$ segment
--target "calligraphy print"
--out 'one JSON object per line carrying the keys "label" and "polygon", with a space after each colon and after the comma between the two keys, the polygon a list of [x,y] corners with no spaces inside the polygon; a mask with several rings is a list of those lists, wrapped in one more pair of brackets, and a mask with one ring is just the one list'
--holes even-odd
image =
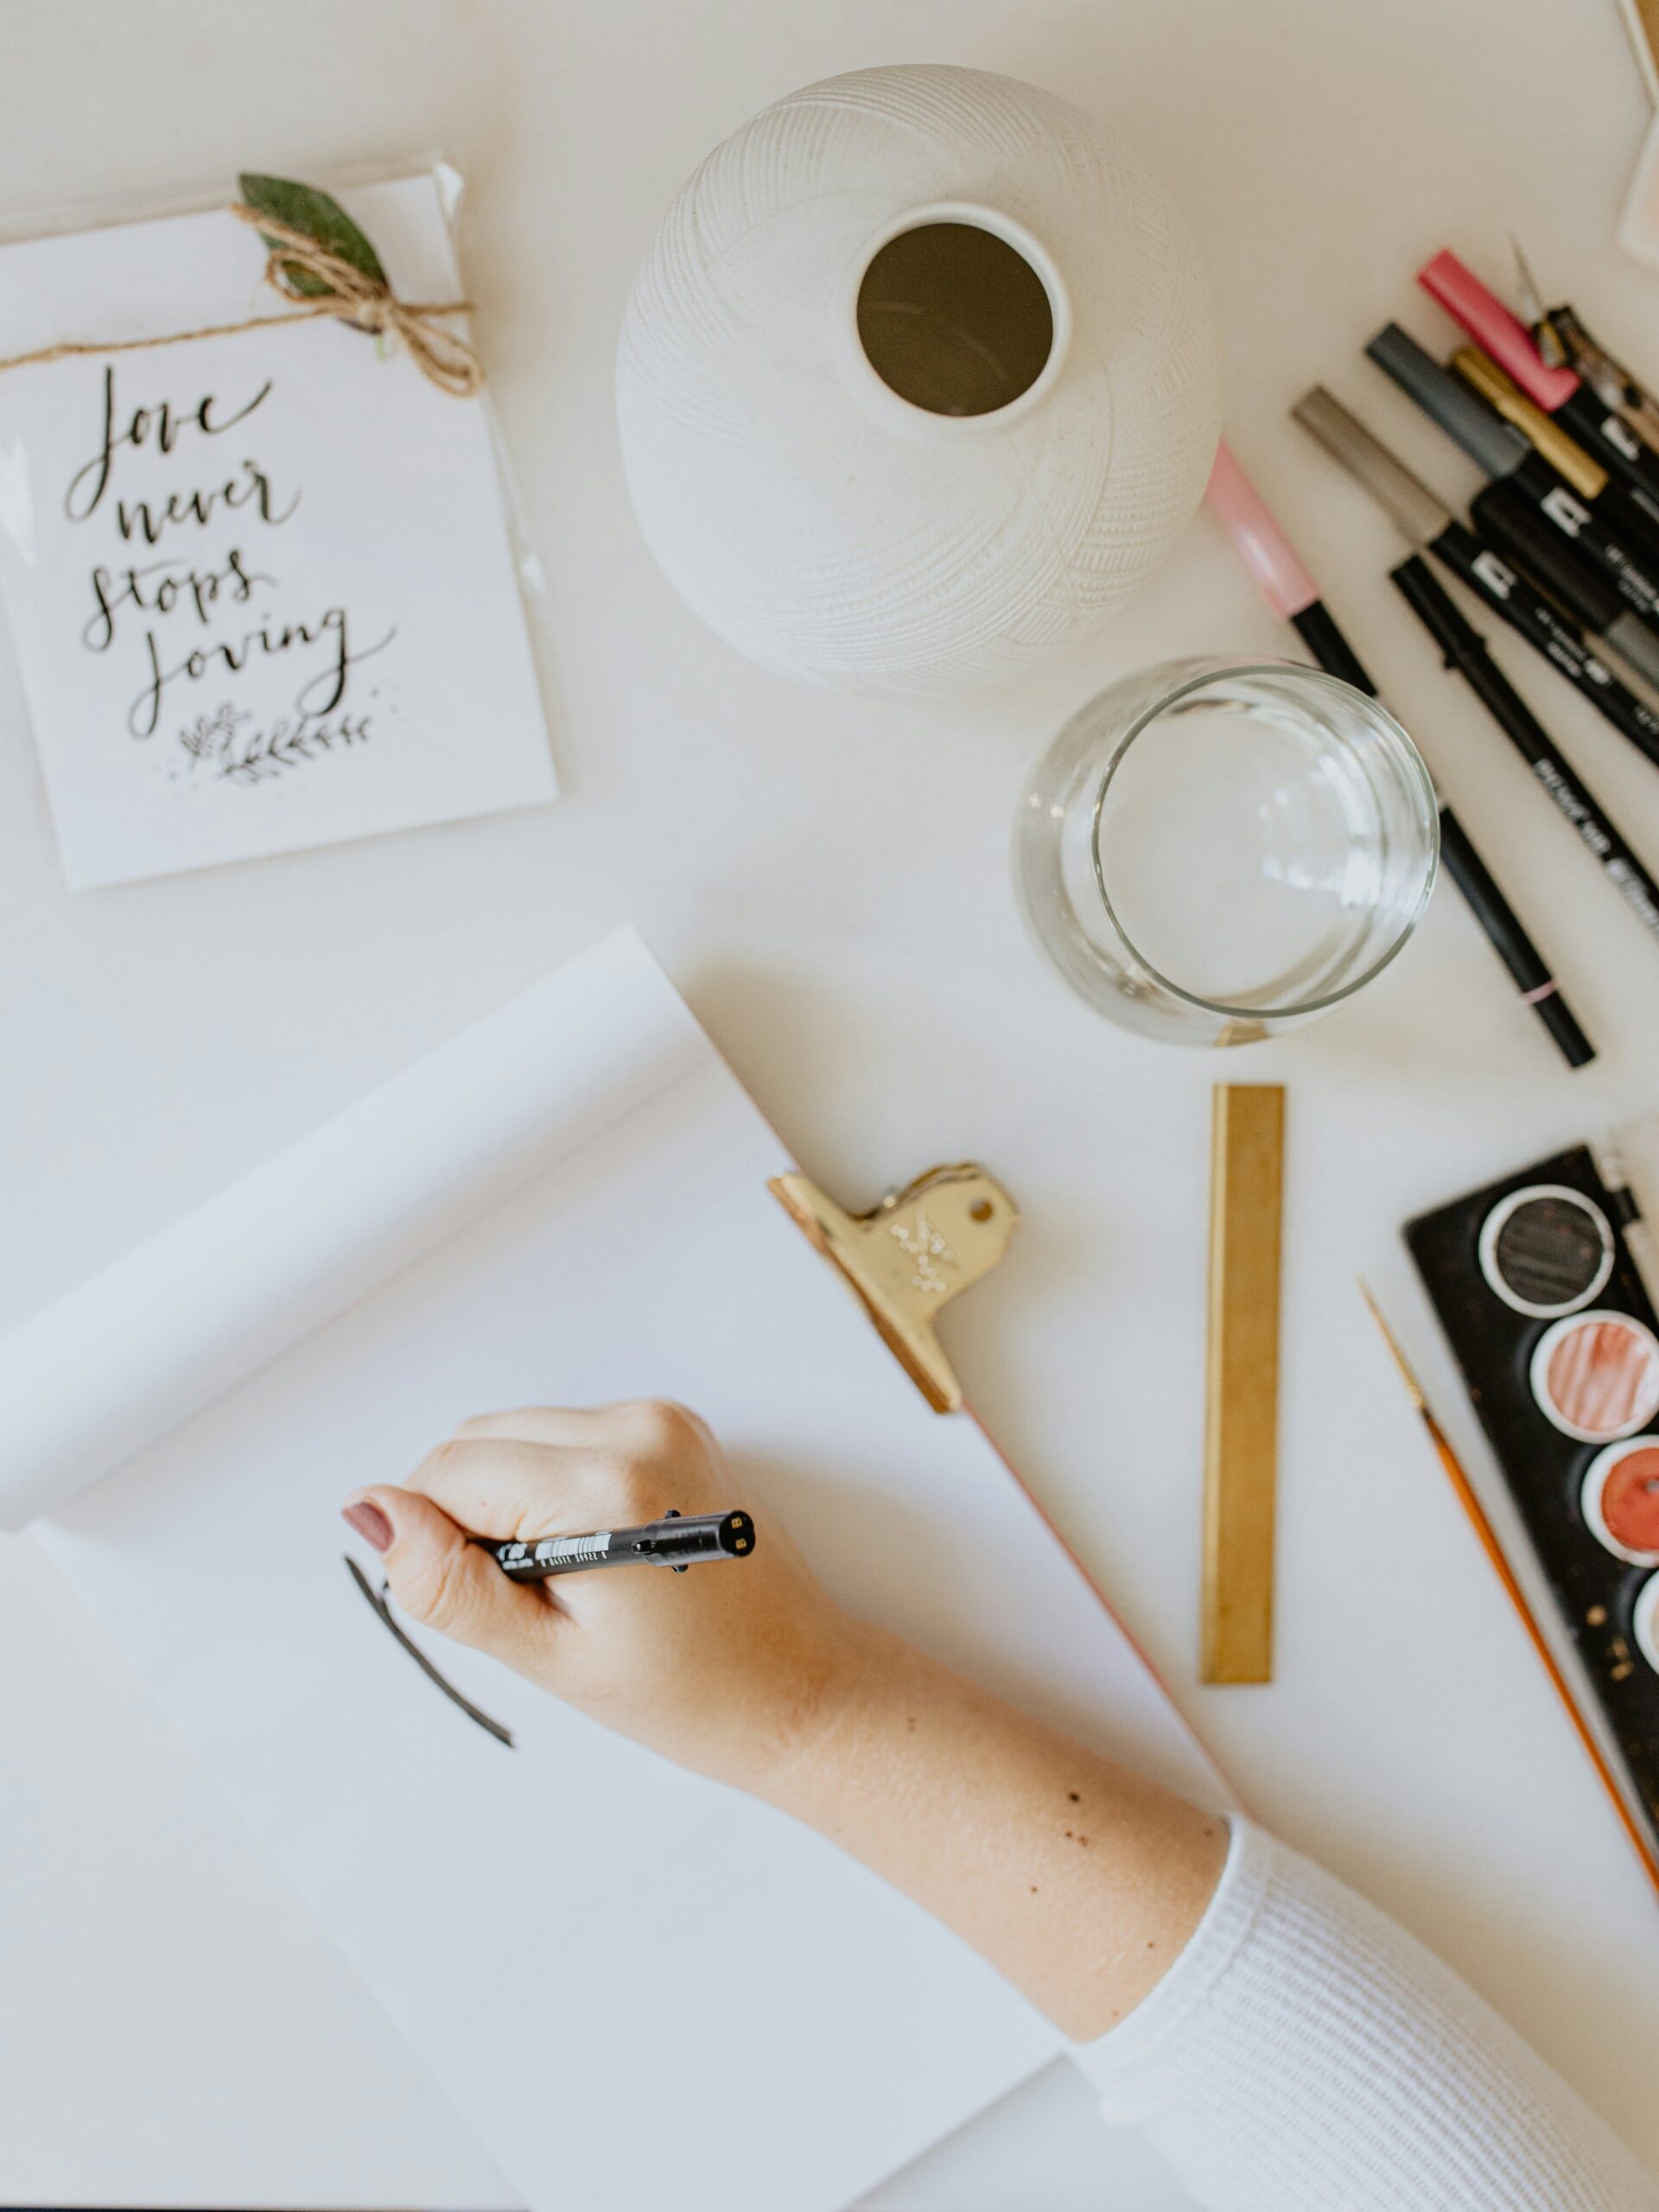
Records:
{"label": "calligraphy print", "polygon": [[[67,882],[79,889],[543,802],[557,794],[487,419],[480,404],[439,392],[396,346],[323,319],[131,351],[43,362],[0,372],[0,575]],[[0,247],[0,354],[72,338],[159,334],[273,311],[256,242],[226,212],[218,211]],[[429,174],[343,195],[406,296],[437,301],[461,296],[436,181]]]}

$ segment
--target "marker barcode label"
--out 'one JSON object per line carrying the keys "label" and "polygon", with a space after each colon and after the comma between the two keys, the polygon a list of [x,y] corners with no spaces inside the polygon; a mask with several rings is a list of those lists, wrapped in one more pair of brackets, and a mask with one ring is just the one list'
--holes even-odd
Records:
{"label": "marker barcode label", "polygon": [[584,1562],[607,1555],[612,1541],[612,1532],[605,1531],[582,1536],[558,1537],[539,1541],[534,1548],[534,1558],[541,1565]]}

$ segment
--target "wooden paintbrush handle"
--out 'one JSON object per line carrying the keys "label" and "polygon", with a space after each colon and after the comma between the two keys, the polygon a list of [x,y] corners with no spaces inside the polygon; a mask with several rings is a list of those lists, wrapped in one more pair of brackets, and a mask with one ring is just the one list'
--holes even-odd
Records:
{"label": "wooden paintbrush handle", "polygon": [[1659,1891],[1659,1859],[1634,1818],[1624,1796],[1540,1627],[1527,1597],[1513,1571],[1481,1503],[1433,1414],[1424,1406],[1421,1414],[1449,1480],[1519,1618],[1656,1891]]}

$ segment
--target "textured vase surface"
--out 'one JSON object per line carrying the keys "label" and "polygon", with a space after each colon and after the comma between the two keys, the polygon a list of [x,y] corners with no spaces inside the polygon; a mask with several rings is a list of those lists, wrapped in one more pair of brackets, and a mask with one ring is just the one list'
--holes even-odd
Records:
{"label": "textured vase surface", "polygon": [[[633,287],[619,346],[618,413],[627,482],[648,543],[682,596],[717,632],[760,664],[821,682],[880,691],[936,695],[996,680],[1070,640],[1122,602],[1167,553],[1201,498],[1219,432],[1220,356],[1208,278],[1179,209],[1139,159],[1070,103],[1013,79],[954,67],[923,66],[863,70],[807,86],[754,117],[709,156],[671,206]],[[918,212],[944,207],[1026,238],[1053,297],[1062,349],[1026,403],[963,421],[912,407],[880,382],[860,352],[854,303],[874,246]]]}

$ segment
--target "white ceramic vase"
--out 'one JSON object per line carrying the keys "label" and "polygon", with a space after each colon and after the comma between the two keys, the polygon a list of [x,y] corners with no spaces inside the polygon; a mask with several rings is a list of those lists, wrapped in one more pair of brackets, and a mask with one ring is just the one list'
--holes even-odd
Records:
{"label": "white ceramic vase", "polygon": [[1166,555],[1202,496],[1218,435],[1222,367],[1208,279],[1179,211],[1139,160],[1068,102],[1017,80],[965,69],[924,65],[865,70],[808,86],[752,118],[707,159],[672,205],[634,285],[620,338],[617,401],[626,474],[645,537],[672,583],[710,626],[763,665],[832,684],[909,694],[940,694],[995,680],[1062,645],[1118,606]]}

